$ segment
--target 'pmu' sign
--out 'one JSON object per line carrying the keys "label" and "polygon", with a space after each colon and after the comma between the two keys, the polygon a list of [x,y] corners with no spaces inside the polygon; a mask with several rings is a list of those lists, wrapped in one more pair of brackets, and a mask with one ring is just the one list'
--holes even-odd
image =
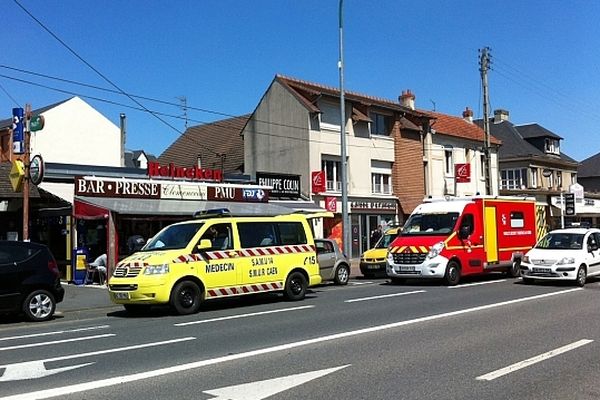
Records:
{"label": "'pmu' sign", "polygon": [[244,188],[240,187],[222,186],[208,186],[207,198],[208,200],[217,201],[249,202],[268,202],[268,192],[264,189],[253,187]]}

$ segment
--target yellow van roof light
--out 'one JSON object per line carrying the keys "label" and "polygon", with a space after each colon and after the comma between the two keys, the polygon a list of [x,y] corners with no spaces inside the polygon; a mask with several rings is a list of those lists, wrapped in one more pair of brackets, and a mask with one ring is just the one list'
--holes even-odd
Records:
{"label": "yellow van roof light", "polygon": [[231,216],[231,213],[229,209],[225,208],[220,208],[216,209],[201,210],[194,212],[193,217],[194,218],[198,219],[202,219],[220,217],[227,217]]}

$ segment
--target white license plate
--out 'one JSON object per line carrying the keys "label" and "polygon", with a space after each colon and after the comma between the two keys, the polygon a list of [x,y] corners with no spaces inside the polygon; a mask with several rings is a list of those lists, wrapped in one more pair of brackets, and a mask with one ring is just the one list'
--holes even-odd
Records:
{"label": "white license plate", "polygon": [[415,267],[413,266],[401,266],[400,269],[401,272],[411,272],[415,271]]}
{"label": "white license plate", "polygon": [[544,273],[550,272],[552,270],[549,268],[542,268],[534,267],[533,270],[533,272]]}
{"label": "white license plate", "polygon": [[115,299],[122,300],[127,300],[130,298],[129,293],[125,292],[115,292],[114,295]]}

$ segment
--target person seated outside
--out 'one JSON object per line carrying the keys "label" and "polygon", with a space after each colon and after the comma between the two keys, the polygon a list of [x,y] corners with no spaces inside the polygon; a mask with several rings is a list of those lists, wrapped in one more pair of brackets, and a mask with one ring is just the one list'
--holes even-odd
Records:
{"label": "person seated outside", "polygon": [[89,265],[90,267],[95,269],[98,271],[99,279],[99,284],[103,284],[106,280],[107,270],[107,254],[103,254],[98,257],[91,263]]}

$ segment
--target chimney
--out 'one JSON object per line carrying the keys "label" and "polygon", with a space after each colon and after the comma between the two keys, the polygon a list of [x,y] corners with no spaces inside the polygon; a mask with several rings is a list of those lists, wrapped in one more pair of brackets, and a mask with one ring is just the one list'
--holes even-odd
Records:
{"label": "chimney", "polygon": [[468,122],[471,123],[473,123],[473,111],[467,107],[466,108],[462,113],[463,119]]}
{"label": "chimney", "polygon": [[407,90],[402,92],[401,96],[399,96],[399,100],[402,106],[409,108],[413,110],[415,109],[415,96],[409,89]]}
{"label": "chimney", "polygon": [[508,121],[509,119],[509,111],[502,109],[498,109],[494,110],[494,124],[496,124],[500,123],[504,121]]}

